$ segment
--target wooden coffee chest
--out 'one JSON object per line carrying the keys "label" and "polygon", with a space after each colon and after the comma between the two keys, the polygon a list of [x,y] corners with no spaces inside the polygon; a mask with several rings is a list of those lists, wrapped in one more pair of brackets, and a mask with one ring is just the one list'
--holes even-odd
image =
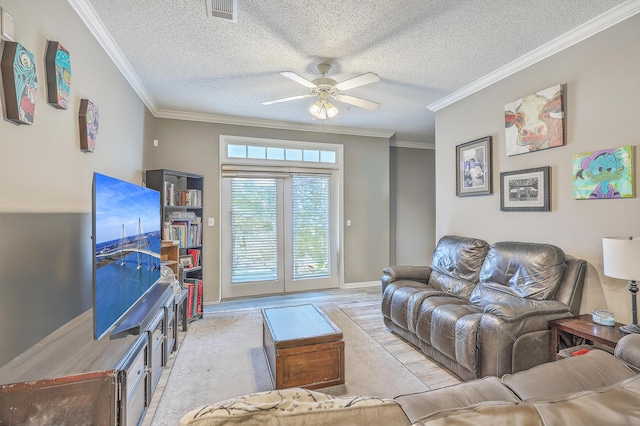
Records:
{"label": "wooden coffee chest", "polygon": [[313,304],[263,309],[263,344],[275,388],[303,387],[309,389],[314,389],[341,384],[345,381],[344,358],[344,343],[341,330],[319,309]]}

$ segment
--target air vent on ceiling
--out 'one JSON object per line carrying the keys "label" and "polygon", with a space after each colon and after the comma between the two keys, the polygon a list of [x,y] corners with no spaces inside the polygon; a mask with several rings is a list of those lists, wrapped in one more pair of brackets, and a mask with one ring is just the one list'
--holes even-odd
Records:
{"label": "air vent on ceiling", "polygon": [[206,4],[207,12],[207,16],[212,17],[216,17],[224,19],[233,22],[237,22],[237,0],[205,0]]}

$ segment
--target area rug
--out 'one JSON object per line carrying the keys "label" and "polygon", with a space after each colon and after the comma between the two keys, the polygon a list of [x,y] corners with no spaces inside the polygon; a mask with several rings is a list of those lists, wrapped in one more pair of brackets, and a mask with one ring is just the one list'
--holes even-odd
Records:
{"label": "area rug", "polygon": [[[262,345],[262,318],[260,309],[208,314],[201,320],[191,324],[178,353],[172,370],[152,421],[151,425],[177,425],[183,415],[197,407],[254,392],[272,390],[273,386]],[[334,304],[317,304],[342,331],[345,343],[345,384],[317,390],[334,395],[365,395],[390,398],[403,394],[428,390],[427,386],[356,324]]]}

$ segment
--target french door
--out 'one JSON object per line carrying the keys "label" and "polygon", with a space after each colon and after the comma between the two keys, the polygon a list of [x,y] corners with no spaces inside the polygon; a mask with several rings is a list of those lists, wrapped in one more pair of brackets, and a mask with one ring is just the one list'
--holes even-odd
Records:
{"label": "french door", "polygon": [[222,298],[290,292],[306,290],[339,287],[338,268],[337,184],[336,173],[331,171],[322,173],[256,173],[243,176],[223,177],[222,224],[223,239],[222,255]]}

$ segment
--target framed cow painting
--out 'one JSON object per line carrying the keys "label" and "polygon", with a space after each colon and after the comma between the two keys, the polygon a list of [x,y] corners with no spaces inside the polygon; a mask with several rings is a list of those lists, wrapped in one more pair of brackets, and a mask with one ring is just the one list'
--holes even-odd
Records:
{"label": "framed cow painting", "polygon": [[559,84],[549,88],[529,95],[505,105],[505,135],[507,156],[517,155],[565,145],[564,130],[564,109],[563,86]]}

